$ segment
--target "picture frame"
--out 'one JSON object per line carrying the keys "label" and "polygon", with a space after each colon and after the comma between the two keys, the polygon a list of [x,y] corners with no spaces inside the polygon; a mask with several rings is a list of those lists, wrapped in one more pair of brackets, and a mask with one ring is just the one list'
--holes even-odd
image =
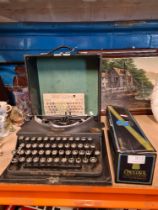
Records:
{"label": "picture frame", "polygon": [[150,100],[152,91],[154,86],[158,80],[158,57],[157,50],[153,51],[147,50],[145,52],[139,51],[135,53],[133,51],[131,53],[127,51],[109,52],[102,54],[102,60],[101,83],[101,113],[105,114],[107,105],[111,105],[120,106],[126,107],[131,112],[134,114],[151,114],[151,104]]}

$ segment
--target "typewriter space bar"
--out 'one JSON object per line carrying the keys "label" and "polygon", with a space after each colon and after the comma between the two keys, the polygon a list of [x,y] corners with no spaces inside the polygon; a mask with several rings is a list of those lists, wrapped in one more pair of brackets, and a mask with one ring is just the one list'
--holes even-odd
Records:
{"label": "typewriter space bar", "polygon": [[75,165],[71,164],[63,165],[62,164],[56,165],[51,164],[53,165],[39,165],[25,164],[24,168],[37,169],[35,170],[40,169],[79,169],[83,167],[80,165]]}

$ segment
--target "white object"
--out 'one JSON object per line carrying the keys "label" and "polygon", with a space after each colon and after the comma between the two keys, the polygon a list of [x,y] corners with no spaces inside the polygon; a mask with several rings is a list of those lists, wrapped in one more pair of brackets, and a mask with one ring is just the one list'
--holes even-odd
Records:
{"label": "white object", "polygon": [[0,109],[5,111],[6,112],[10,112],[12,110],[12,106],[8,104],[6,104],[8,103],[4,101],[0,101]]}
{"label": "white object", "polygon": [[5,111],[3,113],[0,109],[0,138],[3,137],[7,136],[9,131],[8,130],[6,126],[6,119],[7,115]]}
{"label": "white object", "polygon": [[158,82],[157,82],[154,87],[151,95],[151,109],[152,111],[156,121],[158,122]]}
{"label": "white object", "polygon": [[73,115],[84,116],[85,114],[85,106],[84,97],[84,93],[44,93],[43,95],[44,109],[45,115],[65,115],[65,113]]}
{"label": "white object", "polygon": [[6,104],[8,103],[4,101],[0,101],[0,138],[7,136],[9,132],[8,125],[7,127],[8,123],[7,121],[8,111],[9,113],[12,109],[12,106],[8,104]]}
{"label": "white object", "polygon": [[146,159],[144,155],[128,155],[128,160],[126,161],[130,164],[145,164],[145,159]]}

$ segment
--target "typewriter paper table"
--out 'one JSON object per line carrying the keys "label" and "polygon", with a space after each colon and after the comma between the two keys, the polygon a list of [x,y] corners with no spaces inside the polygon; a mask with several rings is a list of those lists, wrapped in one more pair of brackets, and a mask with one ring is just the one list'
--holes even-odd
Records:
{"label": "typewriter paper table", "polygon": [[[99,186],[89,186],[59,185],[61,186],[53,185],[48,185],[16,184],[10,184],[0,183],[0,204],[3,205],[13,204],[16,205],[36,205],[59,206],[86,207],[115,208],[137,208],[154,209],[158,209],[158,165],[156,162],[156,167],[152,186],[137,185],[117,184],[114,183],[112,186],[103,187]],[[147,136],[151,141],[155,148],[158,150],[158,123],[154,122],[153,116],[145,116],[137,116],[135,117],[138,121],[145,132]],[[16,140],[16,136],[17,135],[13,134],[6,138],[5,138],[1,146],[3,151],[5,155],[0,157],[0,169],[2,172],[11,159],[10,151],[15,147]],[[107,143],[108,151],[109,153],[109,146]],[[110,152],[109,154],[111,164]]]}

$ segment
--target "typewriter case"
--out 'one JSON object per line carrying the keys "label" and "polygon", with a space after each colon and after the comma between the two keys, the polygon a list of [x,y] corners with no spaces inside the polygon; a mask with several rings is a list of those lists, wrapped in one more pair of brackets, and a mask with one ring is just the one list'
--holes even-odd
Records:
{"label": "typewriter case", "polygon": [[96,55],[67,55],[69,56],[61,55],[53,55],[47,54],[49,55],[26,56],[25,60],[28,76],[28,81],[32,112],[33,115],[40,115],[44,116],[45,114],[44,109],[43,94],[52,93],[80,93],[84,94],[85,100],[85,115],[92,115],[99,119],[99,114],[101,107],[101,99],[100,95],[101,91],[100,74],[100,57]]}
{"label": "typewriter case", "polygon": [[[36,172],[34,175],[32,169],[30,169],[30,176],[21,175],[16,175],[15,170],[11,172],[12,165],[10,165],[4,174],[3,180],[7,180],[7,182],[50,184],[62,184],[107,185],[111,185],[111,176],[107,154],[103,130],[103,124],[101,123],[99,114],[101,105],[100,89],[101,85],[100,80],[100,56],[96,55],[58,55],[46,54],[44,55],[29,55],[25,56],[25,61],[28,77],[29,89],[31,104],[32,114],[40,119],[52,121],[57,117],[54,115],[45,115],[44,107],[43,94],[53,93],[57,94],[66,93],[71,93],[75,94],[80,93],[84,94],[85,102],[85,116],[74,116],[80,119],[83,117],[91,118],[86,123],[73,126],[73,128],[58,128],[53,130],[40,125],[33,119],[23,125],[21,130],[17,133],[18,137],[22,135],[28,136],[32,134],[30,133],[48,136],[52,135],[57,136],[70,135],[83,137],[90,134],[94,136],[94,140],[100,147],[101,155],[101,160],[95,169],[87,173],[88,170],[84,169],[84,174],[74,176],[75,170],[70,171],[63,170],[64,176],[60,175],[52,175],[46,178],[44,175],[41,179]],[[65,116],[57,116],[62,119],[64,117],[70,117],[66,114]],[[43,169],[39,174],[41,174],[47,170]]]}
{"label": "typewriter case", "polygon": [[[101,124],[100,120],[101,102],[101,88],[100,73],[101,57],[98,55],[38,55],[36,56],[26,56],[25,59],[28,76],[29,89],[33,115],[41,115],[45,118],[54,118],[54,116],[45,116],[44,108],[43,95],[45,93],[74,93],[84,93],[85,111],[86,116],[93,115],[94,120],[97,126],[97,123],[99,128]],[[109,169],[108,159],[106,150],[106,146],[104,144],[104,134],[101,130],[103,140],[103,144],[102,144],[104,152],[103,169],[103,174],[99,177],[83,177],[76,178],[68,177],[62,182],[66,184],[68,179],[68,183],[83,184],[81,183],[88,184],[107,185],[111,184],[111,177]],[[74,128],[74,132],[80,132],[80,126],[76,125],[76,128]]]}

